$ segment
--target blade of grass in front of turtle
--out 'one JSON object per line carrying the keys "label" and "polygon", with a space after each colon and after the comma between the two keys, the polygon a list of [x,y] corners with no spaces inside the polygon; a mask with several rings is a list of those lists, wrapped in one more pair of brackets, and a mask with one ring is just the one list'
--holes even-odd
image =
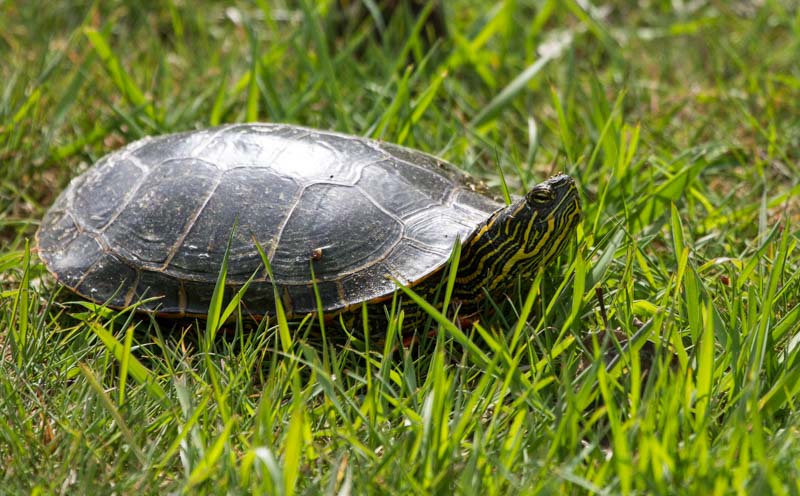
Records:
{"label": "blade of grass in front of turtle", "polygon": [[233,312],[240,308],[240,304],[243,296],[258,273],[258,271],[255,271],[234,295],[226,306],[224,311],[221,314],[219,321],[221,325],[227,322]]}
{"label": "blade of grass in front of turtle", "polygon": [[218,369],[212,361],[212,346],[217,332],[225,322],[221,318],[222,305],[226,286],[228,257],[234,230],[237,225],[234,221],[234,226],[231,230],[216,284],[212,296],[208,311],[204,339],[200,340],[200,348],[202,352],[202,358],[206,364],[214,398],[219,410],[221,418],[227,423],[230,419],[230,411],[226,398],[227,394],[223,389],[218,373]]}
{"label": "blade of grass in front of turtle", "polygon": [[[387,322],[387,327],[385,331],[383,356],[390,356],[395,345],[395,340],[398,334],[399,330],[401,330],[404,317],[404,314],[401,307],[398,303],[398,295],[396,291],[393,295],[391,307],[390,306]],[[402,335],[400,339],[402,342]]]}
{"label": "blade of grass in front of turtle", "polygon": [[[292,341],[288,326],[288,321],[283,306],[277,286],[272,282],[275,307],[275,312],[278,325],[279,335],[281,343],[281,348],[284,353],[288,353],[291,347]],[[252,237],[270,279],[270,281],[274,281],[274,277],[269,259],[257,239]]]}
{"label": "blade of grass in front of turtle", "polygon": [[457,341],[465,347],[481,366],[488,364],[489,360],[486,354],[472,341],[440,311],[411,289],[395,280],[395,282],[401,291],[430,316],[448,333]]}
{"label": "blade of grass in front of turtle", "polygon": [[511,327],[511,325],[500,304],[492,295],[488,289],[484,287],[481,290],[485,302],[483,307],[488,307],[495,320],[500,327],[507,329]]}
{"label": "blade of grass in front of turtle", "polygon": [[314,269],[314,260],[309,260],[309,266],[316,306],[320,333],[322,341],[322,350],[324,370],[328,371],[330,366],[325,325],[325,317],[321,297],[319,292]]}
{"label": "blade of grass in front of turtle", "polygon": [[[571,265],[567,270],[566,274],[572,274],[572,300],[570,310],[562,325],[562,334],[572,327],[573,322],[578,318],[583,307],[583,303],[586,292],[586,282],[587,278],[586,263],[583,254],[583,248],[585,242],[581,242],[583,235],[581,226],[578,226],[578,246],[575,252],[575,256]],[[555,294],[559,295],[568,288],[565,283],[571,278],[567,275],[559,286]]]}
{"label": "blade of grass in front of turtle", "polygon": [[543,278],[544,272],[543,270],[539,270],[531,286],[528,291],[526,298],[518,318],[518,321],[513,332],[509,348],[510,354],[514,355],[519,339],[531,313],[533,305],[539,292]]}
{"label": "blade of grass in front of turtle", "polygon": [[[368,306],[366,302],[362,302],[360,306],[362,308],[360,313],[363,330],[366,349],[366,354],[369,355],[369,343],[370,335],[369,323]],[[388,328],[388,321],[387,326]]]}
{"label": "blade of grass in front of turtle", "polygon": [[314,269],[313,265],[313,260],[309,260],[309,268],[311,276],[312,287],[314,294],[315,299],[315,303],[317,310],[320,329],[323,339],[325,339],[325,328],[323,308],[321,298],[319,293]]}
{"label": "blade of grass in front of turtle", "polygon": [[447,282],[443,299],[442,309],[446,312],[449,306],[452,296],[456,280],[458,267],[459,265],[462,245],[460,236],[457,236],[454,244],[448,264],[449,266]]}
{"label": "blade of grass in front of turtle", "polygon": [[206,336],[206,346],[210,346],[214,339],[215,335],[223,321],[220,320],[221,315],[228,267],[229,253],[233,237],[238,221],[234,219],[234,223],[230,231],[225,250],[218,274],[217,280],[211,298],[207,314],[205,338]]}

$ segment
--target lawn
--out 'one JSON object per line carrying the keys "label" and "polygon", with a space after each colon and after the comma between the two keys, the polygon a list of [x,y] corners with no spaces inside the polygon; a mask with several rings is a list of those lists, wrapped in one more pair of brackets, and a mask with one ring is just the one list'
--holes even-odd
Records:
{"label": "lawn", "polygon": [[[337,1],[256,0],[229,7],[210,1],[0,1],[0,494],[450,494],[800,494],[800,199],[800,7],[795,0],[596,1],[564,0],[450,1],[380,13],[377,0],[359,2],[373,9],[342,16]],[[461,328],[447,314],[431,310],[432,337],[407,346],[395,328],[383,340],[352,341],[336,322],[324,328],[272,318],[255,323],[233,305],[230,322],[159,320],[93,305],[59,287],[37,257],[34,236],[44,213],[70,181],[103,155],[144,136],[246,121],[287,122],[381,139],[436,154],[501,191],[516,195],[561,170],[578,182],[585,215],[576,235],[558,259],[533,280],[523,280],[476,324]]]}

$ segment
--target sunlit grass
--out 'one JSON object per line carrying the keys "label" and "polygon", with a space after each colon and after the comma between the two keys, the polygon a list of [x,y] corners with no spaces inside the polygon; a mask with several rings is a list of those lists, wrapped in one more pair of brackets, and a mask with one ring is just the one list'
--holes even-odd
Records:
{"label": "sunlit grass", "polygon": [[[800,14],[793,2],[649,2],[649,8],[542,0],[446,3],[447,37],[437,38],[424,7],[417,17],[402,8],[379,34],[368,15],[343,32],[334,18],[335,2],[256,2],[235,7],[174,1],[145,5],[121,0],[111,3],[9,2],[0,7],[0,374],[0,493],[356,493],[524,493],[797,494],[800,490],[798,394],[800,390],[800,264],[798,257],[800,114]],[[367,337],[346,334],[339,321],[321,322],[327,339],[319,340],[319,319],[291,323],[279,315],[258,322],[218,291],[208,321],[164,321],[87,303],[57,286],[37,258],[32,237],[43,214],[68,181],[105,153],[141,136],[249,120],[289,122],[375,137],[440,155],[512,196],[557,171],[569,172],[580,184],[585,217],[573,242],[549,269],[493,302],[477,324],[460,328],[449,305],[428,308],[434,336],[409,347],[395,307],[388,329],[367,329]]]}

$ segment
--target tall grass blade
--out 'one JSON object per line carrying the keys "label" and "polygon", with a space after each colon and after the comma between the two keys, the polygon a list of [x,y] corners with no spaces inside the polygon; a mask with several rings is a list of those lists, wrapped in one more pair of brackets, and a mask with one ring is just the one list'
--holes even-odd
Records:
{"label": "tall grass blade", "polygon": [[133,338],[134,326],[125,326],[126,330],[121,359],[120,361],[119,386],[118,405],[122,405],[125,401],[125,397],[128,373],[130,361]]}
{"label": "tall grass blade", "polygon": [[301,402],[298,396],[294,402],[293,412],[291,416],[285,441],[286,450],[284,454],[283,465],[283,480],[284,484],[283,489],[285,495],[290,496],[295,493],[297,481],[300,475],[299,471],[303,448],[303,438],[302,433],[305,427],[304,414],[304,410]]}
{"label": "tall grass blade", "polygon": [[22,367],[26,356],[26,349],[28,345],[29,332],[28,328],[29,322],[29,294],[31,290],[30,281],[30,250],[29,243],[26,239],[24,254],[22,260],[22,277],[20,284],[15,293],[14,304],[11,313],[11,323],[10,327],[12,340],[13,349],[15,353],[17,367]]}
{"label": "tall grass blade", "polygon": [[143,93],[125,70],[103,34],[95,29],[90,27],[84,27],[84,33],[103,63],[106,70],[119,90],[130,104],[134,107],[143,109],[148,117],[156,123],[156,116],[152,105],[148,102]]}
{"label": "tall grass blade", "polygon": [[452,336],[456,341],[467,349],[479,365],[484,365],[489,363],[488,356],[459,329],[441,312],[412,290],[395,280],[395,282],[400,290],[426,313],[432,317],[440,326],[446,332]]}
{"label": "tall grass blade", "polygon": [[100,382],[86,363],[80,363],[79,366],[82,374],[101,401],[101,403],[114,419],[123,437],[134,454],[140,463],[144,464],[146,461],[146,457],[137,442],[131,430],[128,426],[120,412],[115,406],[112,400],[109,398]]}
{"label": "tall grass blade", "polygon": [[546,65],[552,60],[558,58],[566,47],[571,43],[571,37],[566,39],[554,45],[518,75],[496,96],[484,107],[477,114],[469,123],[470,127],[477,128],[496,116],[504,109],[511,104],[516,96],[527,87],[528,83],[543,70]]}
{"label": "tall grass blade", "polygon": [[226,248],[220,266],[216,282],[209,305],[207,314],[205,335],[206,345],[210,345],[213,341],[219,328],[225,323],[222,319],[222,308],[225,292],[229,258],[229,254],[233,238],[238,223],[238,219],[231,228],[226,245]]}
{"label": "tall grass blade", "polygon": [[[288,322],[279,290],[277,285],[273,282],[273,293],[275,305],[275,310],[281,344],[281,348],[284,353],[289,353],[293,342],[289,328]],[[268,255],[264,251],[257,239],[253,238],[256,247],[267,272],[270,281],[274,281],[274,277]]]}
{"label": "tall grass blade", "polygon": [[226,446],[230,441],[230,434],[233,428],[236,424],[237,419],[233,416],[225,424],[222,430],[210,448],[205,452],[204,456],[196,466],[189,476],[188,481],[188,487],[191,488],[195,487],[209,479],[215,471],[220,459],[224,453]]}
{"label": "tall grass blade", "polygon": [[88,322],[87,325],[94,332],[120,364],[124,360],[128,363],[128,374],[135,379],[140,384],[144,385],[149,394],[155,399],[162,402],[166,401],[168,397],[166,393],[159,384],[150,370],[143,365],[137,358],[130,354],[126,357],[122,357],[125,352],[125,346],[116,339],[111,333],[98,323],[94,322]]}

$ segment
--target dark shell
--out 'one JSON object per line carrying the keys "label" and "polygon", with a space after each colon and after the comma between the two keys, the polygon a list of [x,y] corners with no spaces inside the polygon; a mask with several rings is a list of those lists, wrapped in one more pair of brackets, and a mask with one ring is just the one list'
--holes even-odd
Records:
{"label": "dark shell", "polygon": [[94,301],[121,308],[142,298],[159,297],[143,308],[171,315],[201,315],[206,314],[232,227],[236,224],[229,256],[228,283],[230,292],[257,273],[243,300],[248,310],[259,315],[274,310],[273,289],[252,239],[256,239],[268,254],[277,286],[290,317],[316,311],[311,272],[312,264],[324,311],[337,311],[362,302],[385,298],[396,289],[391,277],[411,285],[440,269],[446,263],[456,239],[466,240],[501,204],[479,192],[469,178],[435,157],[413,150],[368,139],[288,125],[244,124],[143,139],[109,155],[71,182],[46,215],[37,236],[40,256],[60,282]]}

